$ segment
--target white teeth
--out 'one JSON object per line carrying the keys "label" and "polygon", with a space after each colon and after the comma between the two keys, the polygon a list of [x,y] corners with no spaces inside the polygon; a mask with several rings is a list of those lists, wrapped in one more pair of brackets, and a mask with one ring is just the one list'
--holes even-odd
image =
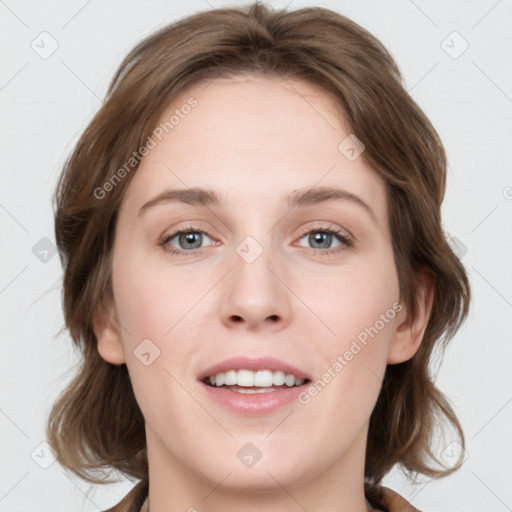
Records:
{"label": "white teeth", "polygon": [[225,377],[224,384],[227,385],[236,385],[237,381],[237,372],[234,370],[230,370],[224,373]]}
{"label": "white teeth", "polygon": [[285,382],[285,373],[281,371],[275,371],[273,375],[273,384],[277,386],[283,385]]}
{"label": "white teeth", "polygon": [[255,385],[254,380],[254,376],[255,378],[254,372],[247,370],[240,369],[242,370],[238,370],[237,374],[236,383],[232,385],[234,385],[238,384],[239,386],[248,387],[252,387]]}
{"label": "white teeth", "polygon": [[272,387],[273,385],[273,375],[271,371],[269,370],[262,370],[264,371],[259,371],[254,374],[254,386],[259,387]]}
{"label": "white teeth", "polygon": [[[287,387],[300,386],[306,381],[296,377],[292,374],[286,374],[282,371],[260,370],[255,372],[244,369],[239,370],[230,370],[218,373],[209,377],[211,384],[216,387],[227,386],[251,387],[272,388],[272,386],[281,386],[285,384]],[[241,392],[264,392],[257,390],[238,390]]]}
{"label": "white teeth", "polygon": [[285,378],[285,384],[290,387],[294,385],[295,383],[295,376],[291,374],[287,374]]}

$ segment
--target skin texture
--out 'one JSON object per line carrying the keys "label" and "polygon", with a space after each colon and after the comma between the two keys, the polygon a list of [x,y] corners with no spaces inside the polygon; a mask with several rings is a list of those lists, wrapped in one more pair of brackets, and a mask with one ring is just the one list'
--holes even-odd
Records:
{"label": "skin texture", "polygon": [[[234,355],[271,356],[285,360],[319,379],[365,328],[374,325],[400,298],[388,223],[385,183],[361,157],[351,162],[337,147],[351,133],[335,101],[315,86],[298,79],[278,79],[248,74],[195,85],[176,98],[161,118],[165,121],[192,96],[199,104],[145,156],[127,190],[119,213],[113,256],[113,301],[106,314],[98,310],[94,325],[100,354],[107,362],[127,365],[146,426],[150,481],[150,512],[187,511],[288,511],[371,511],[364,497],[364,457],[370,415],[377,400],[386,366],[410,359],[419,347],[431,308],[432,284],[425,281],[418,289],[419,313],[414,320],[408,317],[405,305],[349,362],[306,406],[295,401],[272,413],[256,417],[244,417],[228,411],[208,399],[197,378],[202,370]],[[330,201],[306,207],[287,208],[286,197],[294,190],[331,185],[355,193],[373,209],[377,222],[360,206],[348,201]],[[163,202],[138,216],[141,205],[167,188],[197,187],[213,189],[227,203],[222,208]],[[191,226],[207,233],[194,245],[175,237],[166,246],[191,253],[175,256],[158,243],[162,237]],[[252,236],[264,250],[254,262],[248,263],[235,250],[247,236]],[[323,244],[304,232],[332,228],[353,239],[353,247],[346,247],[334,237]],[[249,441],[261,451],[263,457],[250,469],[241,464],[236,453]],[[149,366],[143,365],[133,352],[147,338],[161,351]],[[342,249],[325,257],[325,248]]]}

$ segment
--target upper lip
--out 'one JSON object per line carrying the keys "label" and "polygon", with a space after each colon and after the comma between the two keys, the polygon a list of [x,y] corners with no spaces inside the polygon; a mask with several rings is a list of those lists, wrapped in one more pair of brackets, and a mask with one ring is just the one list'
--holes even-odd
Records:
{"label": "upper lip", "polygon": [[236,356],[220,362],[209,367],[199,374],[198,380],[202,380],[218,373],[233,370],[245,369],[253,371],[267,370],[276,371],[282,371],[286,374],[291,374],[300,379],[311,380],[311,377],[304,371],[295,366],[281,360],[271,357],[264,357],[252,358],[244,356]]}

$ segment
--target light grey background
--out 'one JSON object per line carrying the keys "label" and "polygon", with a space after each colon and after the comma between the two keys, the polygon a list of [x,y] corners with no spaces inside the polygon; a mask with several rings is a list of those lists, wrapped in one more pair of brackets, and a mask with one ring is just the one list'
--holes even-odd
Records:
{"label": "light grey background", "polygon": [[[202,1],[58,1],[48,2],[0,0],[0,35],[3,52],[0,74],[2,186],[0,190],[0,218],[2,233],[0,300],[2,335],[0,422],[2,445],[0,484],[0,511],[104,510],[120,500],[134,484],[126,481],[107,487],[95,487],[65,475],[57,462],[44,469],[39,465],[52,462],[44,448],[44,420],[54,399],[70,377],[75,358],[68,335],[55,337],[63,322],[60,300],[61,266],[48,241],[54,242],[51,196],[61,167],[83,129],[101,105],[107,84],[122,58],[135,43],[159,27],[195,11],[234,4]],[[437,374],[437,383],[454,405],[467,435],[468,458],[461,471],[439,481],[422,478],[420,484],[411,485],[395,470],[383,481],[425,511],[481,510],[503,512],[512,509],[512,444],[510,435],[512,420],[512,276],[509,268],[512,261],[512,69],[512,1],[449,1],[400,0],[386,1],[316,1],[353,19],[378,37],[397,60],[409,91],[432,121],[444,141],[450,162],[447,195],[443,208],[445,229],[455,238],[471,280],[474,297],[470,317],[449,348]],[[36,53],[50,50],[53,38],[59,46],[47,59]],[[289,8],[309,6],[313,3],[294,0]],[[283,8],[290,0],[270,3]]]}

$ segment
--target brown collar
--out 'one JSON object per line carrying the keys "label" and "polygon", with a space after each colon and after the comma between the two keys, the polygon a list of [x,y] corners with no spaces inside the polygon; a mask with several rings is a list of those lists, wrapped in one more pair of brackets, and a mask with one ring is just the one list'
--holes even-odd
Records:
{"label": "brown collar", "polygon": [[421,512],[420,510],[412,506],[407,500],[397,493],[391,489],[386,487],[382,486],[383,496],[382,500],[384,505],[389,508],[389,512]]}

